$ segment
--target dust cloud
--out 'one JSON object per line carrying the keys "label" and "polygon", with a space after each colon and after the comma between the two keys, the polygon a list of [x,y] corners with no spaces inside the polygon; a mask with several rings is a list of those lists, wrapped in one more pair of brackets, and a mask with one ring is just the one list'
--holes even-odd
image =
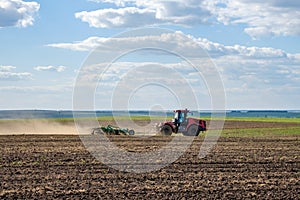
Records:
{"label": "dust cloud", "polygon": [[71,135],[77,134],[77,131],[75,125],[73,121],[63,122],[58,122],[53,120],[41,119],[26,119],[24,120],[4,120],[0,121],[0,135],[24,134],[73,134]]}

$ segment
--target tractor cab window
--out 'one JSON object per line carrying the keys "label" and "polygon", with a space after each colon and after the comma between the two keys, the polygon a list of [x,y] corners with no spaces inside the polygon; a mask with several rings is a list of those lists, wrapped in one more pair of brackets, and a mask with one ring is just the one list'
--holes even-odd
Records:
{"label": "tractor cab window", "polygon": [[182,123],[183,121],[183,115],[180,111],[178,114],[178,119],[179,123]]}
{"label": "tractor cab window", "polygon": [[173,117],[172,122],[177,124],[178,122],[178,112],[175,112],[174,115],[174,119]]}
{"label": "tractor cab window", "polygon": [[183,113],[181,112],[175,112],[174,115],[174,120],[173,118],[174,122],[178,123],[182,123],[184,119]]}
{"label": "tractor cab window", "polygon": [[178,112],[175,112],[174,117],[174,119],[178,120]]}

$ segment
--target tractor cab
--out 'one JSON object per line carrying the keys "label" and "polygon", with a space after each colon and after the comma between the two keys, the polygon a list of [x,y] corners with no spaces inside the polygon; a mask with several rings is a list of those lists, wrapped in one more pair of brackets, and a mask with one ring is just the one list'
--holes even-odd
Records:
{"label": "tractor cab", "polygon": [[189,112],[190,111],[186,109],[184,110],[174,110],[174,116],[171,122],[165,122],[158,125],[157,127],[163,135],[170,135],[173,133],[182,133],[183,135],[192,136],[198,136],[201,131],[206,131],[206,122],[203,120],[195,118],[192,118],[189,116],[193,114]]}
{"label": "tractor cab", "polygon": [[187,119],[189,111],[187,109],[185,110],[175,110],[174,113],[174,119],[173,117],[172,121],[174,124],[174,125],[178,127],[181,124],[187,123]]}

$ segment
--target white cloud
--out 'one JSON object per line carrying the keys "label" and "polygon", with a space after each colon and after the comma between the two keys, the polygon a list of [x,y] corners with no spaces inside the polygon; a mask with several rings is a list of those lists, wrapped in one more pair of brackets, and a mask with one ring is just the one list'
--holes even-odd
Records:
{"label": "white cloud", "polygon": [[23,72],[19,73],[15,72],[0,72],[0,81],[6,80],[7,81],[12,81],[25,80],[32,79],[32,74],[27,72]]}
{"label": "white cloud", "polygon": [[245,25],[244,31],[253,38],[257,38],[266,36],[289,35],[300,35],[300,3],[296,0],[270,0],[266,1],[254,0],[190,0],[159,0],[155,1],[141,0],[91,0],[100,3],[108,3],[115,4],[112,8],[108,8],[91,11],[76,12],[75,16],[93,27],[103,28],[124,27],[135,27],[159,24],[171,24],[187,26],[191,26],[199,24],[216,23],[222,23],[226,25],[239,24]]}
{"label": "white cloud", "polygon": [[[187,36],[180,32],[176,32],[153,36],[146,36],[122,38],[114,38],[110,39],[106,38],[92,39],[93,40],[88,39],[81,42],[66,44],[57,44],[53,46],[64,48],[69,48],[73,50],[82,49],[83,45],[86,50],[90,50],[104,41],[106,41],[105,48],[98,50],[103,51],[117,53],[119,49],[123,49],[126,47],[130,50],[142,46],[150,46],[153,44],[160,44],[162,47],[167,45],[172,47],[176,53],[184,51],[185,55],[193,56],[195,57],[199,56],[195,46],[199,45],[205,50],[206,50],[216,64],[225,82],[227,90],[236,92],[240,91],[247,92],[246,87],[253,96],[256,91],[264,90],[265,87],[280,87],[284,83],[290,83],[295,85],[300,84],[297,78],[299,75],[300,58],[298,54],[290,54],[280,49],[277,49],[265,47],[249,47],[240,45],[228,46],[210,41],[204,38],[195,38],[189,35]],[[115,72],[106,77],[109,79],[116,81],[118,77],[118,73]],[[237,91],[237,85],[242,87]],[[179,68],[183,69],[185,68],[179,65]],[[191,72],[185,72],[181,71],[182,74]],[[121,68],[125,67],[120,64]]]}
{"label": "white cloud", "polygon": [[194,51],[201,47],[208,52],[211,57],[216,57],[228,55],[236,55],[249,58],[256,59],[262,58],[266,59],[271,58],[288,58],[288,56],[297,60],[299,60],[299,56],[295,54],[296,55],[291,55],[287,53],[280,49],[271,48],[267,47],[249,47],[240,45],[228,46],[218,43],[210,41],[204,38],[195,38],[190,35],[186,35],[179,31],[172,33],[165,33],[158,35],[150,35],[133,37],[115,38],[93,37],[88,38],[84,40],[71,43],[63,43],[49,44],[46,46],[68,49],[76,51],[90,51],[101,45],[101,47],[105,46],[105,48],[97,49],[99,51],[114,52],[118,52],[119,49],[126,49],[130,50],[139,48],[141,46],[150,46],[159,45],[163,49],[164,46],[168,46],[168,50],[170,47],[176,52],[185,52],[185,55],[189,55],[195,57],[199,56],[199,51]]}
{"label": "white cloud", "polygon": [[276,0],[261,1],[257,0],[237,0],[233,1],[229,0],[206,0],[206,8],[212,13],[216,16],[217,20],[227,25],[230,24],[245,24],[247,27],[244,29],[247,34],[254,38],[273,35],[277,36],[278,35],[300,35],[300,11],[299,13],[300,3],[297,2],[299,1],[291,0],[286,1]]}
{"label": "white cloud", "polygon": [[108,38],[92,37],[90,37],[82,41],[77,41],[73,43],[66,43],[48,44],[47,46],[53,47],[66,49],[70,49],[76,51],[89,51],[95,48],[104,42],[107,41]]}
{"label": "white cloud", "polygon": [[80,19],[85,22],[88,22],[91,27],[103,28],[118,27],[135,27],[142,26],[146,24],[150,24],[152,25],[157,23],[157,21],[155,17],[155,12],[149,9],[141,9],[133,7],[125,7],[127,8],[111,9],[103,9],[89,12],[85,11],[81,12],[75,14],[75,17]]}
{"label": "white cloud", "polygon": [[[221,75],[230,102],[245,102],[240,106],[245,107],[249,106],[254,108],[255,101],[254,97],[262,98],[261,102],[265,102],[259,108],[268,107],[267,99],[273,96],[280,97],[283,92],[286,99],[293,98],[294,93],[299,93],[300,77],[299,79],[300,70],[300,58],[299,54],[291,54],[280,49],[265,47],[251,47],[239,45],[230,46],[210,41],[204,38],[196,38],[190,35],[185,35],[181,32],[176,32],[172,33],[166,33],[158,35],[150,35],[135,37],[113,38],[99,38],[87,39],[81,42],[58,44],[53,44],[52,46],[74,50],[90,50],[101,44],[103,48],[96,49],[100,56],[106,53],[111,53],[118,56],[119,49],[128,49],[128,51],[144,46],[161,46],[161,48],[167,47],[180,54],[182,52],[192,58],[198,58],[197,46],[201,46],[205,50],[206,50],[217,67]],[[137,63],[118,63],[118,68],[114,71],[108,71],[103,80],[106,86],[111,88],[122,78],[121,74],[127,69],[126,66],[137,66]],[[182,69],[177,71],[189,80],[191,85],[198,84],[199,77],[192,76],[193,72],[185,71],[186,67],[174,62],[172,63],[167,63],[171,68]],[[93,74],[97,79],[99,74],[96,68],[92,68],[86,73],[89,74],[88,80]],[[136,74],[131,78],[134,80],[145,79],[145,75],[143,76]],[[139,56],[138,62],[151,69],[150,63],[143,63]],[[158,56],[158,53],[152,52],[151,57]],[[229,108],[236,108],[232,103]],[[205,65],[200,61],[199,66]],[[162,62],[160,66],[166,66]],[[167,83],[171,84],[175,79]],[[279,108],[281,108],[279,104],[275,104]],[[205,71],[205,66],[201,68]],[[146,54],[140,54],[141,57]],[[209,71],[203,74],[209,74]],[[165,81],[169,81],[168,77]],[[165,72],[162,74],[169,74]],[[286,102],[292,102],[291,100]]]}
{"label": "white cloud", "polygon": [[67,68],[64,66],[38,66],[33,68],[38,71],[53,71],[58,72],[62,72]]}
{"label": "white cloud", "polygon": [[15,81],[24,80],[28,80],[32,79],[33,75],[31,73],[27,72],[14,72],[13,70],[17,68],[14,66],[0,66],[0,81]]}
{"label": "white cloud", "polygon": [[[166,21],[172,24],[176,24],[188,26],[199,24],[208,23],[209,18],[211,17],[211,13],[206,9],[204,8],[202,4],[205,1],[199,0],[192,0],[180,1],[176,0],[178,1],[157,1],[157,3],[153,5],[153,7],[156,11],[156,17],[161,20]],[[146,6],[151,6],[152,8],[151,3],[147,2]]]}
{"label": "white cloud", "polygon": [[85,22],[89,23],[91,27],[103,28],[122,27],[136,27],[153,25],[162,24],[176,24],[180,25],[189,26],[197,24],[207,23],[208,19],[210,16],[210,12],[202,7],[202,1],[196,0],[178,1],[180,0],[164,1],[160,0],[156,1],[136,0],[122,0],[118,1],[106,0],[92,0],[100,3],[113,3],[120,8],[109,8],[101,9],[93,11],[84,11],[76,13],[75,17],[80,19]]}
{"label": "white cloud", "polygon": [[5,72],[10,71],[16,68],[15,66],[4,66],[0,65],[0,72]]}
{"label": "white cloud", "polygon": [[6,27],[13,26],[22,27],[26,27],[30,25],[33,25],[34,21],[34,18],[38,11],[40,7],[40,5],[36,2],[27,2],[20,0],[0,0],[0,27]]}
{"label": "white cloud", "polygon": [[108,3],[115,4],[115,5],[124,7],[127,3],[134,2],[133,0],[87,0],[89,1],[99,3]]}

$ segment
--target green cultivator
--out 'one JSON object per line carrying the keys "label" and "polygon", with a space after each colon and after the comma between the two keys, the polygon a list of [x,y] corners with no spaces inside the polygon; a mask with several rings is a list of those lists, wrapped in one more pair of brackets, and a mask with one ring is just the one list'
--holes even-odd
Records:
{"label": "green cultivator", "polygon": [[133,135],[135,134],[134,130],[130,130],[126,128],[127,129],[117,127],[115,126],[108,125],[107,127],[102,126],[97,128],[93,128],[92,133],[93,134],[100,134],[117,135]]}

